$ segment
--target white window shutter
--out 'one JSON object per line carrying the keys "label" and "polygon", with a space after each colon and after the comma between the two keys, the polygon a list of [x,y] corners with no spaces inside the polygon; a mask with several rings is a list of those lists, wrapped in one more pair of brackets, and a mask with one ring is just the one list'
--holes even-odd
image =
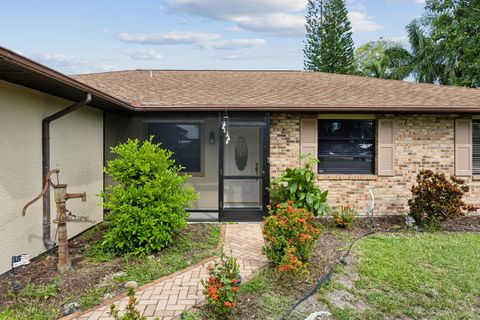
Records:
{"label": "white window shutter", "polygon": [[395,176],[395,144],[394,127],[394,123],[392,119],[378,119],[378,158],[377,162],[378,174],[380,176]]}
{"label": "white window shutter", "polygon": [[300,155],[310,154],[314,158],[318,158],[317,147],[318,140],[317,138],[318,134],[317,125],[318,120],[315,118],[302,118],[300,125]]}
{"label": "white window shutter", "polygon": [[455,175],[460,176],[472,176],[472,163],[473,159],[472,154],[472,119],[456,119],[455,122]]}

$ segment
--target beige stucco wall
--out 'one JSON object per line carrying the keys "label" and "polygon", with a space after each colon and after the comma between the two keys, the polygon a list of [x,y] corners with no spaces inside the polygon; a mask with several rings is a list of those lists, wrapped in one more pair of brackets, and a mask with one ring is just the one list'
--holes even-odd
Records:
{"label": "beige stucco wall", "polygon": [[[396,115],[378,115],[378,118],[389,118],[394,120],[395,160],[395,175],[390,177],[371,175],[318,175],[317,183],[322,189],[329,191],[328,202],[332,207],[343,205],[352,205],[360,213],[364,213],[370,200],[368,189],[372,189],[376,199],[375,214],[406,214],[408,210],[407,200],[411,196],[410,189],[415,180],[418,170],[429,169],[449,175],[454,173],[455,157],[455,143],[454,128],[456,115],[412,115],[398,114]],[[273,113],[271,117],[271,128],[270,132],[271,144],[270,162],[272,179],[279,176],[288,167],[294,167],[299,165],[298,159],[300,152],[300,119],[306,117],[317,118],[317,114],[287,114]],[[480,208],[480,177],[470,177],[466,179],[471,188],[465,200]]]}
{"label": "beige stucco wall", "polygon": [[[33,90],[5,82],[0,80],[0,244],[0,274],[10,269],[10,256],[27,252],[32,258],[45,250],[42,240],[42,205],[41,200],[30,207],[25,217],[20,216],[23,206],[41,191],[42,170],[41,145],[41,124],[43,118],[72,104],[72,102]],[[67,201],[67,208],[77,215],[86,215],[97,221],[102,219],[101,199],[96,196],[103,188],[102,166],[103,156],[103,112],[89,107],[85,107],[51,123],[51,168],[61,169],[60,182],[68,184],[68,192],[87,192],[87,202],[83,203],[78,199]],[[70,223],[68,227],[69,237],[73,236],[92,225],[87,223]],[[54,200],[52,200],[52,220],[55,216]],[[52,224],[52,239],[55,235],[56,225]]]}

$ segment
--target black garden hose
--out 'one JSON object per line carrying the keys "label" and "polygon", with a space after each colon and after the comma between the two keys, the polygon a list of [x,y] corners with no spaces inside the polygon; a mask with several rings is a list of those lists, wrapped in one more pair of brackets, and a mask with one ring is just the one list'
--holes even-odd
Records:
{"label": "black garden hose", "polygon": [[350,244],[346,252],[334,265],[325,275],[321,276],[313,288],[307,292],[304,296],[297,300],[282,316],[279,320],[286,320],[295,309],[302,303],[317,292],[324,284],[330,282],[334,272],[335,267],[340,264],[345,265],[347,256],[349,255],[354,244],[359,240],[364,237],[372,235],[377,232],[373,230],[362,235],[353,240]]}

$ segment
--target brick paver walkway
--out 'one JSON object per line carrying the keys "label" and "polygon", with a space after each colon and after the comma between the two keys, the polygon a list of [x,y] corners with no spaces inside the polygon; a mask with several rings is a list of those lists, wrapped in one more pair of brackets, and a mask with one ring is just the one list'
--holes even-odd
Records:
{"label": "brick paver walkway", "polygon": [[[203,287],[199,280],[207,278],[207,266],[212,264],[214,260],[192,267],[142,287],[136,291],[136,297],[138,301],[137,309],[148,319],[153,319],[157,317],[162,320],[178,318],[182,311],[204,302]],[[240,266],[240,273],[244,279],[252,275],[254,271],[267,263],[266,259],[260,251],[264,243],[260,224],[230,224],[226,226],[224,242],[224,253],[235,255]],[[106,305],[76,317],[67,317],[63,319],[94,320],[101,320],[114,319],[108,315],[109,305]],[[114,302],[120,311],[124,310],[129,298],[122,298]]]}

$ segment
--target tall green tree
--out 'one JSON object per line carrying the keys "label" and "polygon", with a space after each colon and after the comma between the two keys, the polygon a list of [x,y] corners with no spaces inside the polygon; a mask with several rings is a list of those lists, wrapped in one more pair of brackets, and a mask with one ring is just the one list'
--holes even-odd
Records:
{"label": "tall green tree", "polygon": [[[398,50],[403,50],[402,46],[399,43],[381,38],[376,41],[371,41],[357,48],[355,52],[355,62],[358,75],[387,79],[395,79],[397,80],[405,78],[405,73],[394,67],[396,63],[394,59],[405,59],[405,55],[397,56],[393,55],[392,52]],[[407,51],[407,58],[411,57]]]}
{"label": "tall green tree", "polygon": [[413,75],[418,82],[422,82],[473,87],[480,87],[480,0],[427,0],[425,7],[425,12],[423,16],[410,22],[406,27],[408,34],[411,50],[407,50],[403,48],[387,49],[386,54],[391,56],[392,67],[400,74]]}
{"label": "tall green tree", "polygon": [[351,24],[348,18],[344,0],[309,0],[306,18],[306,37],[304,53],[304,64],[306,70],[348,74],[353,73],[355,69],[354,58],[354,46],[352,38]]}
{"label": "tall green tree", "polygon": [[323,23],[323,0],[308,0],[306,19],[306,35],[304,51],[304,66],[305,70],[316,71],[320,63],[321,57],[320,44],[322,40],[323,36],[322,34],[323,30],[321,27]]}

